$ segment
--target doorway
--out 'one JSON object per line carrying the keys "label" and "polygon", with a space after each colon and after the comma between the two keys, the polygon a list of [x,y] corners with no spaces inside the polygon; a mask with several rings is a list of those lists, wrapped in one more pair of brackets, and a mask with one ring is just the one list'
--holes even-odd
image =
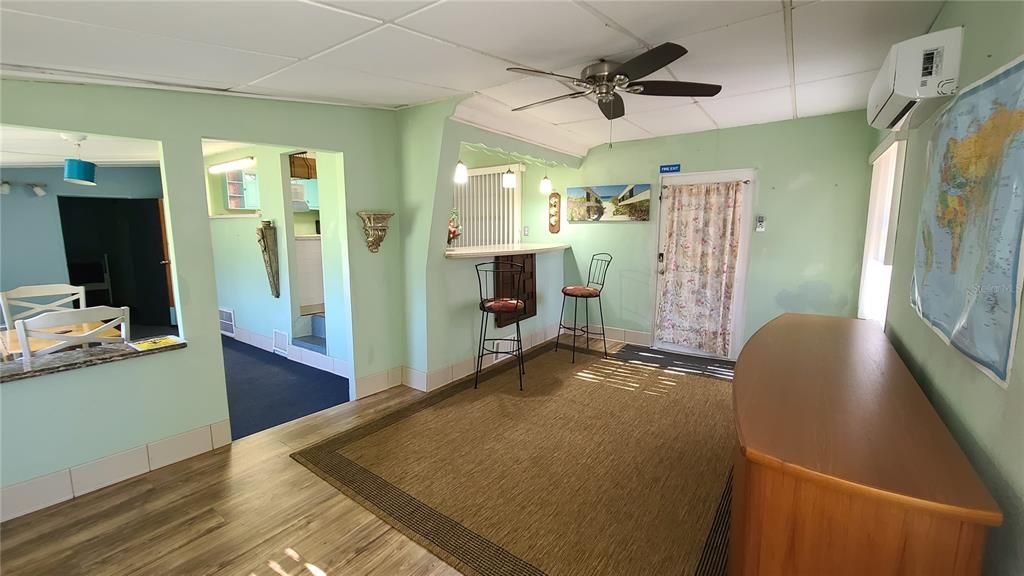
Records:
{"label": "doorway", "polygon": [[716,358],[736,359],[743,342],[745,286],[756,178],[754,169],[685,174],[662,178],[659,208],[659,221],[652,340],[655,348],[679,353]]}
{"label": "doorway", "polygon": [[136,339],[162,335],[178,335],[177,327],[173,325],[173,304],[168,282],[168,264],[160,199],[124,199],[85,197],[58,197],[58,205],[70,284],[85,287],[88,305],[128,306],[131,310],[131,333]]}
{"label": "doorway", "polygon": [[871,157],[872,174],[858,304],[858,317],[874,321],[884,330],[886,320],[892,267],[901,190],[905,142],[887,139]]}

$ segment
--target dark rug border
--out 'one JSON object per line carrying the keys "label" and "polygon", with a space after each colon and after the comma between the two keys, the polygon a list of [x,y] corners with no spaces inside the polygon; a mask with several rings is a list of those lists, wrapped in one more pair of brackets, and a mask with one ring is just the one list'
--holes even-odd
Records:
{"label": "dark rug border", "polygon": [[[373,420],[323,439],[291,454],[291,458],[384,521],[467,576],[545,576],[545,572],[497,544],[483,537],[339,453],[344,446],[373,434],[472,387],[476,376],[472,374]],[[732,471],[731,467],[695,572],[699,576],[724,574],[724,560],[719,573],[718,564],[712,556],[720,549],[723,517],[726,543],[728,538],[728,513],[731,496]],[[510,361],[481,370],[481,384],[513,368],[518,363]],[[524,361],[554,349],[554,338],[525,353]],[[348,477],[352,485],[342,482],[331,471]],[[592,356],[603,356],[597,352],[577,350]]]}

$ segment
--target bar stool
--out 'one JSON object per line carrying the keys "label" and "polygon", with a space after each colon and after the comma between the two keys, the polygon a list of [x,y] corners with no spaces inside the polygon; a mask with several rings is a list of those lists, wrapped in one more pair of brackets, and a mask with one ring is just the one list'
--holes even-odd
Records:
{"label": "bar stool", "polygon": [[[587,349],[589,350],[589,337],[593,335],[602,337],[604,348],[604,354],[607,358],[607,347],[601,300],[601,294],[605,282],[606,274],[613,257],[607,253],[597,253],[592,256],[586,285],[580,286],[565,286],[562,290],[563,295],[562,312],[560,318],[559,331],[556,337],[555,351],[557,351],[561,334],[565,331],[572,331],[573,338],[572,362],[575,362],[576,336],[585,335],[587,339]],[[589,301],[594,298],[598,299],[601,327],[600,333],[591,330],[589,322]],[[574,297],[574,323],[571,328],[564,324],[564,310],[566,297]],[[584,299],[587,325],[580,329],[577,322],[578,312],[578,302],[580,298]]]}
{"label": "bar stool", "polygon": [[[481,325],[474,388],[478,386],[484,354],[504,354],[513,356],[518,360],[519,386],[523,391],[523,382],[522,377],[525,373],[520,324],[520,319],[525,309],[523,277],[523,265],[505,261],[496,261],[476,264],[480,297]],[[514,336],[499,338],[487,338],[487,314],[514,314],[516,329]],[[487,343],[509,342],[515,345],[511,351],[488,348]]]}

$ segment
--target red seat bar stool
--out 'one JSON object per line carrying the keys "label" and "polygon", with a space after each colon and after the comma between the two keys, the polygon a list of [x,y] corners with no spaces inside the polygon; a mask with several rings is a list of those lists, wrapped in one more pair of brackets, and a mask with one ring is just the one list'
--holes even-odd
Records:
{"label": "red seat bar stool", "polygon": [[[523,382],[522,377],[525,372],[520,324],[520,320],[525,310],[525,287],[523,283],[523,265],[505,261],[496,261],[476,264],[480,297],[481,323],[474,389],[478,386],[480,373],[485,354],[504,354],[512,356],[518,360],[519,388],[523,391]],[[489,314],[515,314],[515,334],[507,337],[487,338],[487,319]],[[499,342],[509,342],[513,344],[510,350],[502,350],[496,347],[488,347],[488,344],[495,344]]]}
{"label": "red seat bar stool", "polygon": [[[559,330],[556,339],[555,351],[557,351],[561,334],[565,331],[570,331],[573,335],[572,362],[575,362],[576,337],[583,334],[586,338],[587,348],[590,349],[589,340],[591,335],[601,337],[604,345],[604,354],[607,358],[607,347],[601,300],[601,296],[607,272],[613,257],[607,253],[597,253],[592,256],[586,285],[580,286],[565,286],[562,290],[563,296],[562,311],[560,318]],[[592,298],[598,301],[601,325],[601,332],[596,332],[591,329],[589,321],[589,302]],[[566,326],[564,322],[564,310],[566,297],[574,297],[574,322],[572,327]],[[585,304],[586,325],[580,329],[577,320],[579,299],[583,299]]]}

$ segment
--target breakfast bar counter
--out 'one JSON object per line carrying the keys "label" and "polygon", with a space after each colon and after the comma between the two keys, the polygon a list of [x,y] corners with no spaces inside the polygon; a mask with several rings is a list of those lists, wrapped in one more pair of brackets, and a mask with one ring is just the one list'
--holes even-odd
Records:
{"label": "breakfast bar counter", "polygon": [[488,258],[498,256],[507,256],[527,254],[536,254],[557,251],[563,251],[571,247],[567,244],[561,243],[518,243],[516,244],[502,244],[475,246],[455,248],[446,250],[445,257],[451,259]]}

